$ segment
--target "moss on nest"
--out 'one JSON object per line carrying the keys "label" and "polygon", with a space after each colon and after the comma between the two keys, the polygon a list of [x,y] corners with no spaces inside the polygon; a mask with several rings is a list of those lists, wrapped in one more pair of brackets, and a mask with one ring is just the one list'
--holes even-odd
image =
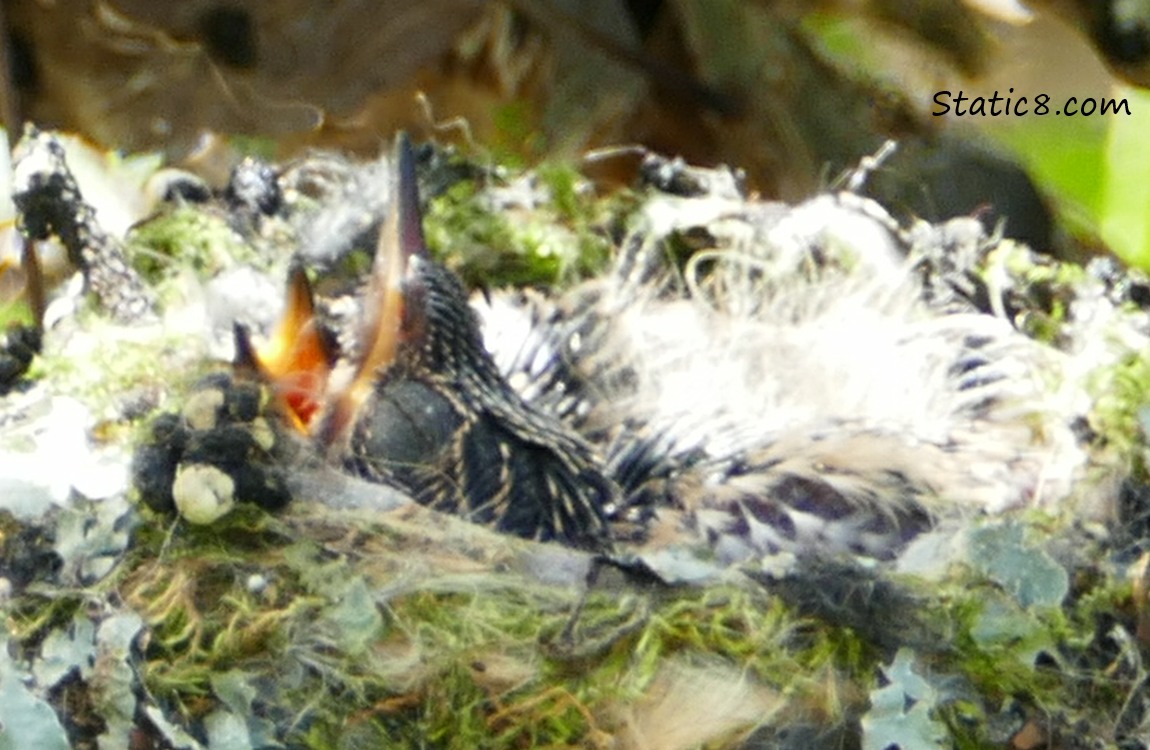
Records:
{"label": "moss on nest", "polygon": [[[287,745],[319,748],[338,747],[365,737],[381,738],[394,747],[540,747],[601,741],[624,730],[619,723],[657,690],[667,690],[667,664],[721,667],[778,702],[779,695],[826,720],[841,720],[846,709],[859,710],[861,693],[842,679],[870,684],[876,656],[855,635],[796,618],[784,603],[756,586],[729,584],[716,587],[594,590],[584,598],[575,586],[548,586],[514,571],[464,564],[456,557],[446,568],[471,567],[467,573],[447,573],[443,568],[412,574],[402,560],[428,541],[405,525],[390,526],[386,517],[364,529],[360,516],[276,519],[247,508],[208,528],[146,524],[114,587],[124,602],[143,617],[149,631],[139,672],[150,694],[175,719],[201,731],[212,714],[226,708],[215,681],[225,672],[254,691],[253,711],[275,715]],[[453,532],[472,538],[474,550],[509,543],[463,524]],[[329,543],[315,543],[308,534],[319,521],[327,533],[343,524],[347,535]],[[47,607],[24,632],[46,629],[56,607]],[[827,696],[829,675],[834,675],[836,706]],[[743,721],[735,734],[751,730],[758,721]]]}
{"label": "moss on nest", "polygon": [[[576,582],[558,586],[535,580],[521,565],[525,549],[534,547],[449,518],[443,531],[428,530],[431,511],[415,507],[373,518],[302,505],[280,518],[246,507],[209,528],[197,528],[152,517],[141,526],[129,558],[100,588],[142,616],[147,629],[137,670],[148,693],[167,715],[203,737],[221,715],[235,716],[234,691],[248,696],[249,722],[266,720],[280,742],[292,747],[337,748],[368,741],[395,747],[471,747],[630,746],[638,726],[646,732],[667,696],[721,675],[725,702],[737,718],[704,738],[707,747],[733,747],[761,724],[849,724],[867,711],[867,693],[878,688],[880,668],[892,657],[853,628],[805,614],[767,588],[742,578],[704,588],[607,582],[582,595]],[[1104,573],[1075,591],[1063,607],[1027,608],[999,584],[960,568],[932,587],[907,579],[928,637],[907,639],[905,646],[941,691],[933,710],[962,746],[985,746],[992,719],[1009,703],[1024,715],[1072,717],[1098,729],[1119,715],[1138,686],[1136,674],[1122,675],[1122,649],[1107,647],[1110,629],[1133,618],[1128,584]],[[69,597],[24,596],[9,612],[12,637],[30,654],[44,635],[75,617],[88,594]],[[457,540],[434,565],[411,564],[415,555]],[[762,713],[750,720],[735,709],[749,704]],[[908,622],[913,613],[891,612],[891,623]]]}
{"label": "moss on nest", "polygon": [[430,202],[425,218],[425,231],[430,249],[462,277],[469,286],[556,286],[602,272],[610,257],[612,243],[608,234],[627,204],[623,196],[617,195],[607,201],[596,196],[588,183],[570,166],[555,164],[540,167],[533,175],[520,175],[512,186],[501,188],[511,194],[502,199],[513,202],[509,207],[493,210],[493,191],[474,180],[460,180]]}
{"label": "moss on nest", "polygon": [[128,237],[129,254],[136,269],[153,281],[160,280],[177,269],[188,268],[208,277],[239,263],[254,263],[260,258],[229,224],[224,216],[215,214],[193,205],[174,206],[132,229]]}

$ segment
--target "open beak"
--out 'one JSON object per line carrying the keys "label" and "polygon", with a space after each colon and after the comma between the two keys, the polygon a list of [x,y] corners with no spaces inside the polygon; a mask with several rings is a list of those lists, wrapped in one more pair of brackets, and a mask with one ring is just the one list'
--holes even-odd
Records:
{"label": "open beak", "polygon": [[335,359],[334,345],[315,317],[314,300],[309,282],[302,269],[296,268],[290,273],[284,312],[269,341],[258,350],[253,346],[247,329],[237,323],[235,330],[236,351],[235,364],[237,371],[251,374],[270,384],[285,414],[301,433],[308,433],[313,420],[320,410]]}
{"label": "open beak", "polygon": [[428,257],[423,233],[413,150],[405,133],[397,135],[393,158],[391,187],[392,207],[382,227],[364,302],[359,354],[351,381],[335,394],[317,432],[317,440],[331,450],[338,450],[348,440],[360,410],[371,394],[377,380],[395,361],[400,345],[418,338],[422,334],[421,290],[414,278],[412,259]]}
{"label": "open beak", "polygon": [[[418,314],[421,289],[411,278],[412,258],[428,257],[421,224],[413,151],[406,135],[400,134],[396,142],[392,183],[393,206],[382,228],[365,299],[358,359],[349,380],[329,393],[329,379],[335,364],[334,346],[315,318],[313,294],[306,276],[300,268],[290,274],[284,313],[268,343],[258,349],[252,343],[248,331],[238,324],[235,329],[236,353],[235,370],[271,384],[285,414],[302,434],[313,434],[318,442],[336,453],[347,443],[359,412],[371,393],[377,378],[393,364],[401,344],[421,336],[423,316]],[[408,304],[414,299],[416,314],[409,314]]]}

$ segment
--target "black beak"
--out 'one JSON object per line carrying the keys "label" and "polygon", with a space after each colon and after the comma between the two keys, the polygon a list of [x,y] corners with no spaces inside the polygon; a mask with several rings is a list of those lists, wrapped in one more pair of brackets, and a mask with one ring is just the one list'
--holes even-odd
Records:
{"label": "black beak", "polygon": [[392,207],[381,231],[368,290],[365,298],[359,359],[350,383],[335,395],[317,436],[321,444],[334,448],[344,445],[349,436],[359,411],[370,395],[376,381],[394,363],[401,344],[419,340],[425,330],[422,306],[423,291],[414,267],[429,258],[424,239],[413,150],[406,134],[400,133],[397,138],[393,156],[391,189]]}

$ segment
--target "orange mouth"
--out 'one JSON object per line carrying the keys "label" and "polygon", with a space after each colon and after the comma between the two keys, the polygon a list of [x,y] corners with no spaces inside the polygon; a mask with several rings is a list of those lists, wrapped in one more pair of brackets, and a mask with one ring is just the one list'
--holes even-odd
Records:
{"label": "orange mouth", "polygon": [[329,378],[336,359],[332,341],[315,317],[314,301],[309,281],[302,269],[296,268],[289,274],[287,297],[283,314],[268,342],[258,349],[253,346],[246,328],[239,325],[235,327],[236,355],[235,363],[237,371],[250,373],[270,384],[284,414],[298,431],[307,434],[314,419],[321,409]]}
{"label": "orange mouth", "polygon": [[351,378],[344,385],[329,389],[331,373],[335,364],[334,348],[315,317],[312,290],[305,274],[297,268],[290,276],[284,313],[268,343],[257,352],[243,327],[236,326],[236,370],[246,370],[272,385],[287,417],[301,433],[314,435],[319,444],[336,451],[346,443],[360,411],[369,398],[378,379],[395,363],[402,344],[418,338],[422,330],[422,317],[408,310],[407,299],[420,296],[417,282],[413,282],[411,258],[427,256],[422,229],[413,152],[405,134],[398,135],[393,161],[392,208],[382,228],[364,303],[359,352]]}

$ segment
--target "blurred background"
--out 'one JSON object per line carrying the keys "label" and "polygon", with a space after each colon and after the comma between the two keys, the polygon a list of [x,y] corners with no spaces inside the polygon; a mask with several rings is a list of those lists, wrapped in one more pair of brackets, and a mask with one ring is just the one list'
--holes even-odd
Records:
{"label": "blurred background", "polygon": [[[703,165],[725,163],[745,170],[748,187],[766,198],[796,200],[827,186],[892,137],[900,150],[877,171],[867,188],[900,215],[937,220],[960,214],[974,214],[1041,249],[1067,258],[1112,250],[1134,264],[1150,267],[1150,100],[1140,86],[1150,81],[1150,3],[1133,0],[1022,2],[990,0],[825,0],[516,0],[512,1],[286,0],[5,0],[0,114],[11,131],[24,121],[77,132],[104,149],[157,152],[221,182],[227,170],[204,155],[214,150],[282,159],[312,148],[335,148],[374,157],[400,128],[505,164],[531,166],[554,159],[581,165],[601,186],[628,180],[634,169],[634,144]],[[1126,100],[1130,114],[935,117],[937,91],[988,97],[1011,88],[1016,96],[1048,95],[1054,109],[1069,97]]]}

